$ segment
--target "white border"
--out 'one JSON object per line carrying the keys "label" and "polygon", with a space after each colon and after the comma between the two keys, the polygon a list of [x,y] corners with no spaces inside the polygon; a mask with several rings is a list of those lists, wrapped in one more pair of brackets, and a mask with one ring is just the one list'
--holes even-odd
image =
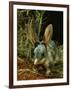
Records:
{"label": "white border", "polygon": [[[23,85],[34,84],[32,85],[36,84],[40,84],[51,83],[56,83],[67,82],[67,8],[54,7],[50,7],[40,6],[42,7],[38,6],[34,6],[22,5],[14,5],[13,8],[13,32],[14,30],[13,35],[14,35],[13,42],[13,46],[14,46],[13,50],[14,48],[13,53],[13,66],[14,64],[13,71],[13,84],[16,85]],[[63,32],[64,30],[63,35],[64,33],[63,37],[64,45],[63,43],[64,47],[63,45],[64,49],[64,52],[63,59],[64,57],[63,62],[63,66],[64,64],[63,68],[63,72],[64,70],[63,75],[64,75],[62,79],[48,79],[42,80],[44,79],[40,80],[27,80],[17,81],[17,9],[25,9],[38,10],[42,10],[57,11],[63,11]]]}

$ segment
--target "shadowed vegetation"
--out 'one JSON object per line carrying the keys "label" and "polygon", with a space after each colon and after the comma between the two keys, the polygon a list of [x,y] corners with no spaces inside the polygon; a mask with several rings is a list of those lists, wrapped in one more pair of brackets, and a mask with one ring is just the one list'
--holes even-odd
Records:
{"label": "shadowed vegetation", "polygon": [[[57,48],[57,50],[55,49],[58,54],[59,54],[62,59],[62,60],[58,60],[53,64],[54,63],[50,63],[50,66],[49,66],[51,70],[51,72],[48,77],[44,76],[45,69],[42,69],[43,71],[38,72],[37,68],[40,69],[38,68],[42,68],[42,67],[36,68],[33,64],[33,58],[34,56],[33,51],[35,47],[33,43],[34,41],[33,37],[35,36],[34,31],[37,35],[37,39],[38,37],[41,41],[42,37],[42,36],[44,32],[45,27],[46,29],[46,24],[50,24],[48,23],[49,19],[48,11],[32,10],[28,10],[18,9],[17,12],[17,59],[18,57],[17,64],[17,79],[20,80],[26,80],[30,79],[28,80],[38,79],[53,78],[61,78],[63,77],[63,51],[62,53],[63,47],[63,41],[62,41],[63,39],[62,38],[64,37],[60,36],[62,37],[61,39],[61,43],[60,40],[55,40],[57,39],[55,38],[59,39],[59,36],[58,38],[56,37],[55,36],[56,31],[54,31],[55,33],[52,34],[54,34],[52,38],[55,42],[57,46],[58,48],[59,46],[59,51]],[[56,25],[53,24],[54,29]],[[56,58],[58,58],[55,54],[54,57],[56,56]],[[62,33],[61,34],[62,36]]]}

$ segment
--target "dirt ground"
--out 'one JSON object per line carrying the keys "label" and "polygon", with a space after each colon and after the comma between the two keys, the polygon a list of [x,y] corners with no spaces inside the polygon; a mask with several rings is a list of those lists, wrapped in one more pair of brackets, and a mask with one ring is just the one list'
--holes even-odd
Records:
{"label": "dirt ground", "polygon": [[17,80],[35,80],[39,79],[43,79],[47,78],[43,76],[43,74],[38,73],[33,64],[34,63],[31,63],[27,60],[24,58],[23,59],[19,58],[18,57],[17,64]]}

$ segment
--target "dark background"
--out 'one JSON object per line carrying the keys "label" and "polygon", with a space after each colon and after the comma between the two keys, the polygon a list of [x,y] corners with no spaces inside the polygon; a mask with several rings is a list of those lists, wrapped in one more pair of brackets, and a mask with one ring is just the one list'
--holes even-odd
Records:
{"label": "dark background", "polygon": [[[56,42],[56,40],[59,44],[63,44],[63,12],[59,11],[46,11],[43,17],[42,28],[42,32],[40,34],[40,38],[44,32],[47,25],[52,24],[53,26],[53,35],[52,39]],[[46,17],[46,18],[45,19],[45,17]]]}

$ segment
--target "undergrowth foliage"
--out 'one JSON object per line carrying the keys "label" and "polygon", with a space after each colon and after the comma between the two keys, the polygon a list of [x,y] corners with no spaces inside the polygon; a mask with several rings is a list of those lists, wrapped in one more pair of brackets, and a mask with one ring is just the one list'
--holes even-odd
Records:
{"label": "undergrowth foliage", "polygon": [[[31,72],[32,71],[36,72],[36,70],[33,64],[33,61],[32,61],[34,57],[33,51],[35,47],[33,43],[34,42],[34,32],[37,34],[37,38],[41,37],[42,38],[40,35],[40,33],[42,31],[43,28],[43,24],[45,24],[48,21],[48,17],[46,17],[44,19],[45,13],[47,12],[48,13],[48,11],[40,11],[40,10],[23,10],[23,9],[19,9],[17,10],[17,56],[18,58],[21,58],[18,60],[18,64],[17,64],[19,68],[18,68],[18,80],[23,80],[24,79],[25,80],[25,79],[32,79],[32,77],[33,77],[33,79],[38,79],[38,78],[45,78],[45,76],[42,76],[34,73],[34,74]],[[51,73],[48,75],[48,78],[62,78],[63,77],[63,45],[58,45],[59,42],[56,41],[57,44],[56,45],[57,45],[57,47],[59,47],[57,50],[55,49],[57,53],[60,56],[60,58],[62,58],[62,60],[59,59],[59,60],[56,61],[54,64],[53,63],[50,63],[50,66],[49,66],[51,70]],[[29,64],[32,69],[29,68],[28,66],[26,65],[27,66],[26,69],[29,68],[30,70],[25,71],[31,73],[30,76],[31,74],[33,75],[31,78],[26,78],[26,76],[29,77],[27,76],[27,73],[24,72],[24,70],[23,69],[25,69],[24,67],[25,62],[30,62],[26,64]],[[56,59],[59,57],[54,55],[54,57],[56,57]],[[20,74],[20,72],[23,72]],[[37,72],[37,73],[40,73],[40,72]],[[32,64],[33,66],[31,66]],[[33,76],[35,76],[35,78]],[[25,75],[25,78],[24,75]],[[60,49],[58,50],[58,49]],[[21,77],[21,76],[23,76]],[[33,36],[33,37],[32,37]],[[21,60],[20,59],[21,59]],[[22,62],[22,63],[21,63]],[[20,63],[20,64],[19,64]],[[23,65],[23,66],[22,66]],[[25,73],[25,74],[24,73]],[[22,75],[21,75],[22,74]],[[26,75],[25,74],[26,74]],[[20,76],[21,75],[21,76]],[[38,77],[38,78],[37,78]]]}

